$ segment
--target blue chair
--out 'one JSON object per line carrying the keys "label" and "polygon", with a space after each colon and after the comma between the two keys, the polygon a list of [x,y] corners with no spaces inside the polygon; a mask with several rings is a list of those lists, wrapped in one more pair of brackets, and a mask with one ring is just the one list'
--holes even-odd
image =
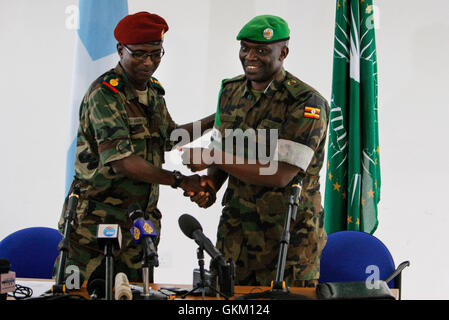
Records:
{"label": "blue chair", "polygon": [[366,281],[371,276],[379,275],[378,280],[384,280],[390,288],[394,288],[399,289],[399,300],[401,297],[401,273],[404,268],[410,265],[409,261],[404,261],[396,268],[392,257],[389,251],[383,243],[376,237],[367,233],[355,231],[342,231],[329,234],[327,243],[322,252],[319,283],[332,282]]}
{"label": "blue chair", "polygon": [[51,279],[53,275],[53,270],[55,261],[59,254],[58,245],[62,239],[62,235],[55,229],[44,227],[32,227],[20,230],[13,233],[4,238],[0,243],[0,258],[5,258],[9,260],[11,265],[11,271],[16,271],[16,277],[25,278],[36,278]]}

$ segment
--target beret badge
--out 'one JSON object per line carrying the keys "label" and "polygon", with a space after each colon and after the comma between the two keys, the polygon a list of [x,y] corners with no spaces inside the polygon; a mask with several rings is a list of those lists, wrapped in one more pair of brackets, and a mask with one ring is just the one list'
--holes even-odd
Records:
{"label": "beret badge", "polygon": [[273,29],[269,28],[266,28],[263,32],[263,37],[268,40],[269,40],[273,37],[273,33],[274,35]]}

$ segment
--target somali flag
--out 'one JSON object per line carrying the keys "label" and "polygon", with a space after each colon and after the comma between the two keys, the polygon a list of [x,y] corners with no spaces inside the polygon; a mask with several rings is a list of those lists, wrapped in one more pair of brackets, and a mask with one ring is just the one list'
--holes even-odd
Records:
{"label": "somali flag", "polygon": [[75,161],[77,132],[79,121],[79,107],[85,93],[89,86],[99,75],[112,68],[117,64],[118,58],[116,51],[116,41],[113,35],[114,28],[121,19],[128,14],[128,7],[127,0],[79,0],[79,26],[76,38],[71,100],[70,113],[68,148],[66,166],[65,194],[67,194],[75,173],[74,166]]}

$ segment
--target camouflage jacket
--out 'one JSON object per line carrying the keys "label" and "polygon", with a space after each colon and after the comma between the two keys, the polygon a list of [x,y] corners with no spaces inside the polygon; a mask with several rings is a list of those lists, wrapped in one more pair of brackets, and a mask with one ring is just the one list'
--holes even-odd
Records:
{"label": "camouflage jacket", "polygon": [[[315,279],[319,276],[319,257],[326,240],[323,224],[324,215],[321,203],[319,173],[323,165],[329,114],[329,106],[325,99],[315,90],[285,70],[283,81],[273,81],[262,94],[254,95],[244,75],[223,81],[219,103],[219,117],[216,121],[212,135],[211,146],[229,151],[229,143],[234,144],[232,148],[234,155],[243,156],[248,159],[260,153],[247,142],[254,138],[247,132],[252,129],[256,130],[256,149],[263,147],[270,151],[271,159],[288,163],[299,167],[303,185],[297,217],[290,230],[291,236],[287,260],[287,264],[297,266],[296,278],[304,280]],[[230,175],[227,189],[222,202],[224,209],[220,220],[217,238],[217,247],[235,261],[242,259],[242,250],[246,251],[248,261],[241,263],[254,270],[265,268],[275,270],[278,256],[280,240],[292,187],[272,188],[246,183]],[[273,134],[268,134],[262,140],[258,134],[258,129],[273,129],[278,133],[273,145],[267,137]],[[241,129],[247,139],[242,152],[235,144],[237,140],[234,129]]]}
{"label": "camouflage jacket", "polygon": [[[113,171],[110,163],[127,157],[134,154],[141,157],[156,167],[161,168],[164,161],[164,151],[168,151],[175,145],[170,140],[170,132],[177,127],[166,108],[163,86],[153,77],[148,83],[148,98],[149,106],[140,103],[136,91],[130,86],[126,74],[119,63],[115,68],[106,72],[92,83],[82,101],[79,111],[79,126],[78,130],[75,166],[75,177],[71,188],[76,185],[80,187],[81,193],[77,211],[77,222],[87,226],[108,222],[121,224],[123,236],[128,236],[131,225],[127,212],[129,205],[137,202],[145,212],[146,218],[152,220],[159,232],[161,215],[157,207],[159,192],[159,184],[152,184],[130,179]],[[83,238],[80,243],[86,243],[94,239],[96,234],[89,228],[77,228],[76,233]]]}

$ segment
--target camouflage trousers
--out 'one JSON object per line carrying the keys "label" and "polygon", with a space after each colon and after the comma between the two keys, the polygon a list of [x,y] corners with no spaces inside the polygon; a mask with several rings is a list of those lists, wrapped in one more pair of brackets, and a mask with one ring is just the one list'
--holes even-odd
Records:
{"label": "camouflage trousers", "polygon": [[[247,250],[243,248],[239,258],[235,262],[236,268],[235,281],[235,285],[264,286],[270,286],[272,281],[276,280],[276,268],[272,263],[270,267],[267,265],[263,268],[254,269],[250,267],[248,263],[245,262],[243,257],[248,257]],[[316,264],[308,265],[302,265],[298,264],[294,265],[290,264],[285,267],[283,280],[285,281],[286,285],[296,287],[316,287],[318,281],[319,273],[312,273],[312,279],[304,279],[310,271],[315,269]],[[304,272],[308,270],[309,272]],[[251,257],[250,253],[249,257]]]}
{"label": "camouflage trousers", "polygon": [[[232,259],[236,265],[236,276],[235,285],[251,285],[270,286],[271,281],[275,280],[280,248],[280,242],[283,229],[283,222],[285,215],[281,210],[273,210],[275,214],[264,213],[265,208],[269,208],[276,201],[273,199],[268,205],[258,207],[254,210],[249,203],[236,207],[228,206],[223,209],[218,228],[217,237],[217,247],[224,255],[227,260]],[[321,206],[319,194],[303,200],[299,206],[296,220],[292,224],[290,230],[290,239],[285,263],[284,278],[288,286],[315,286],[319,277],[321,252],[327,242],[327,235],[324,229],[324,213]]]}
{"label": "camouflage trousers", "polygon": [[[263,286],[270,286],[271,282],[275,280],[275,278],[271,278],[272,273],[267,273],[262,270],[261,272],[252,271],[248,274],[242,274],[241,270],[237,272],[235,285]],[[302,280],[292,279],[293,268],[290,268],[285,271],[284,280],[287,286],[292,287],[308,287],[315,288],[318,284],[318,279],[306,280]]]}

